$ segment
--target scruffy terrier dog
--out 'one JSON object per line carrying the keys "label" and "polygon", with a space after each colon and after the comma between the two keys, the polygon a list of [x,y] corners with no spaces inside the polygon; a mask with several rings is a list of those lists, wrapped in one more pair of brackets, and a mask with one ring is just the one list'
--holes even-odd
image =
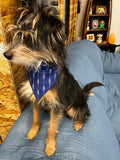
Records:
{"label": "scruffy terrier dog", "polygon": [[67,113],[74,121],[74,129],[78,131],[83,125],[87,120],[90,114],[87,103],[87,99],[89,95],[92,88],[97,86],[101,86],[102,84],[98,82],[94,82],[87,84],[82,90],[77,82],[70,73],[65,64],[65,56],[66,52],[65,45],[65,36],[63,30],[63,24],[59,18],[57,10],[53,8],[42,5],[33,5],[30,7],[26,7],[22,9],[17,17],[16,24],[8,27],[6,34],[7,39],[10,47],[4,54],[5,57],[11,61],[18,64],[23,65],[27,68],[28,72],[26,72],[26,76],[28,73],[28,80],[22,83],[22,86],[20,91],[21,95],[26,97],[31,101],[33,109],[33,120],[31,128],[27,136],[30,140],[37,136],[39,129],[39,114],[42,109],[47,110],[50,114],[50,120],[47,135],[45,152],[47,156],[51,156],[56,150],[56,145],[55,136],[57,132],[59,123],[64,114]]}

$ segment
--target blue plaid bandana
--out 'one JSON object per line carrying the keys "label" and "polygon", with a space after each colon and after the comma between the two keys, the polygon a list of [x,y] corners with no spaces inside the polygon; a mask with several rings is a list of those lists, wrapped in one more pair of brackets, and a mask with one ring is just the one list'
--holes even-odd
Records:
{"label": "blue plaid bandana", "polygon": [[52,65],[48,66],[45,62],[42,62],[39,68],[36,71],[35,67],[29,67],[29,81],[34,94],[37,100],[39,100],[52,86],[55,82],[57,78],[57,72],[58,68],[57,65]]}

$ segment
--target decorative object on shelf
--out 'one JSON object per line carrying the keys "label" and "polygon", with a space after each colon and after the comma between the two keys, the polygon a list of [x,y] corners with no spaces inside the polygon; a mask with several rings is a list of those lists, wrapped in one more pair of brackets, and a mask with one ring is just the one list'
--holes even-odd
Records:
{"label": "decorative object on shelf", "polygon": [[95,41],[95,35],[93,34],[87,34],[87,40],[94,41]]}
{"label": "decorative object on shelf", "polygon": [[99,25],[99,23],[97,19],[93,19],[95,20],[92,20],[92,29],[98,29]]}
{"label": "decorative object on shelf", "polygon": [[108,38],[108,43],[110,44],[114,44],[115,42],[115,34],[113,33],[111,33]]}
{"label": "decorative object on shelf", "polygon": [[100,5],[102,6],[96,6],[96,14],[107,14],[107,7],[105,6]]}
{"label": "decorative object on shelf", "polygon": [[120,53],[120,46],[119,46],[115,48],[115,53]]}
{"label": "decorative object on shelf", "polygon": [[103,20],[102,19],[99,23],[99,29],[105,29],[105,21]]}
{"label": "decorative object on shelf", "polygon": [[102,40],[103,34],[97,34],[97,38],[96,42],[100,44],[101,42],[102,44]]}

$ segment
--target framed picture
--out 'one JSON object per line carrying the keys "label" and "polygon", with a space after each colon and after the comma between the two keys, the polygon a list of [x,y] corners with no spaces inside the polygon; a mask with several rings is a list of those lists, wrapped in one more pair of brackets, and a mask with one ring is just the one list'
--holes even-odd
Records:
{"label": "framed picture", "polygon": [[92,29],[97,29],[99,27],[99,23],[97,19],[93,20],[92,21]]}
{"label": "framed picture", "polygon": [[87,34],[87,40],[94,41],[95,41],[95,35],[93,34]]}
{"label": "framed picture", "polygon": [[106,6],[101,6],[103,5],[99,6],[96,6],[96,14],[107,14],[107,10]]}

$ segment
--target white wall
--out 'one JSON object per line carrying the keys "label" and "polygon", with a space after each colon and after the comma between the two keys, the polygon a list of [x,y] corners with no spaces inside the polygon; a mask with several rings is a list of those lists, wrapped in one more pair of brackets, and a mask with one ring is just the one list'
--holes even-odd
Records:
{"label": "white wall", "polygon": [[[115,44],[120,44],[120,0],[112,0],[112,18],[111,22],[110,33],[114,33],[115,35],[116,41],[115,39]],[[82,37],[82,32],[84,20],[84,16],[85,16],[87,1],[89,0],[81,0],[81,11],[79,15],[78,16],[77,27],[76,36],[78,37]]]}
{"label": "white wall", "polygon": [[120,44],[120,0],[112,0],[112,17],[111,24],[110,33],[114,33],[115,35],[115,40],[116,38],[115,43],[116,44]]}

